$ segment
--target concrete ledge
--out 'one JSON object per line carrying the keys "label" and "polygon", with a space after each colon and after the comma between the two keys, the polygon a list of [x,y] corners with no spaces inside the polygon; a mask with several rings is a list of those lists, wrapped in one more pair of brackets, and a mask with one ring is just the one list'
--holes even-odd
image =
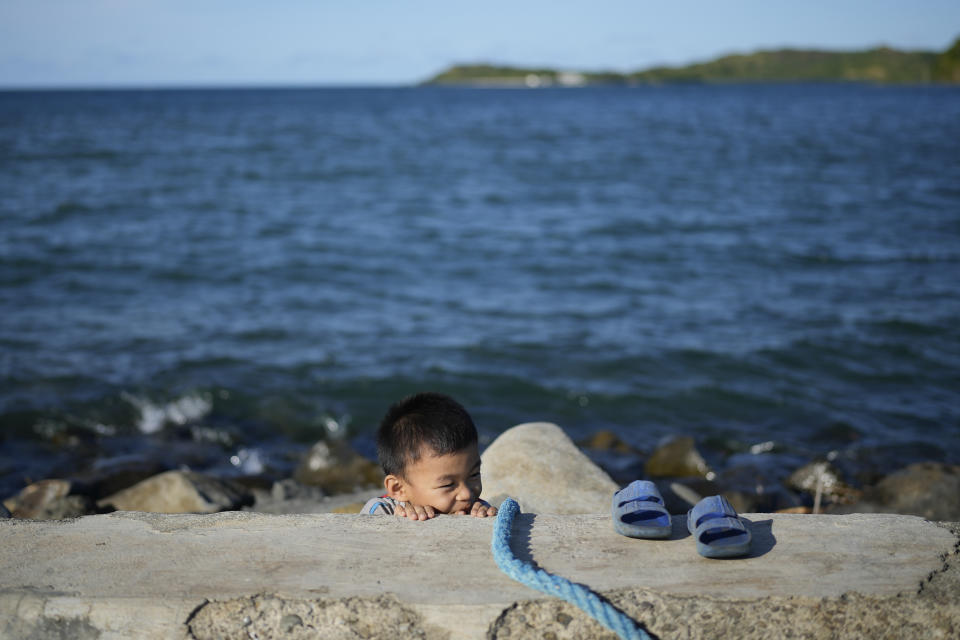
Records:
{"label": "concrete ledge", "polygon": [[[0,636],[23,638],[206,638],[223,637],[420,638],[614,637],[579,611],[510,580],[494,564],[489,549],[493,520],[450,516],[420,523],[386,517],[335,514],[277,515],[231,512],[209,515],[165,515],[123,512],[61,521],[0,520]],[[659,637],[766,637],[791,633],[799,637],[921,637],[955,637],[960,627],[956,531],[912,516],[865,514],[839,516],[748,514],[755,539],[751,557],[714,562],[699,557],[680,517],[675,517],[672,539],[661,541],[631,540],[614,533],[607,515],[520,515],[513,531],[514,551],[545,569],[594,588]]]}

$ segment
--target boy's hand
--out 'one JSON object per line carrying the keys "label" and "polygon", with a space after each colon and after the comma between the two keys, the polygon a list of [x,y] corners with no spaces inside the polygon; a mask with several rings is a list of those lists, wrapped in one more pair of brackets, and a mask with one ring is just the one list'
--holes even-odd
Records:
{"label": "boy's hand", "polygon": [[416,505],[408,502],[404,502],[396,506],[394,515],[400,517],[406,517],[411,520],[426,520],[435,517],[436,513],[433,507]]}
{"label": "boy's hand", "polygon": [[[472,506],[469,512],[469,515],[476,517],[491,517],[497,515],[497,508],[486,504],[480,501],[476,501]],[[459,515],[467,515],[468,513],[466,510],[462,510],[456,513]]]}

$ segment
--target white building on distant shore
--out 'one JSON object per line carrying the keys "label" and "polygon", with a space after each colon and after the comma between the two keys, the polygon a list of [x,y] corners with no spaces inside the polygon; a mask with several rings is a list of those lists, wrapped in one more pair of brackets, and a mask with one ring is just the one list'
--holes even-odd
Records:
{"label": "white building on distant shore", "polygon": [[562,71],[557,74],[557,82],[560,86],[569,87],[579,87],[586,84],[586,77],[581,73],[574,71]]}

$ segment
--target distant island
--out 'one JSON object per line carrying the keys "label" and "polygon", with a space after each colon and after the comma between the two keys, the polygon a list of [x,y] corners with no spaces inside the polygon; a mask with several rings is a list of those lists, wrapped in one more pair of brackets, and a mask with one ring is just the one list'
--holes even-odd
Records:
{"label": "distant island", "polygon": [[568,87],[610,85],[626,86],[669,83],[772,82],[862,82],[882,84],[960,84],[960,37],[944,52],[927,51],[904,51],[883,47],[860,51],[838,51],[783,49],[725,56],[706,62],[677,67],[663,66],[628,73],[561,70],[546,68],[527,68],[479,64],[454,66],[425,81],[425,85],[475,86],[484,87]]}

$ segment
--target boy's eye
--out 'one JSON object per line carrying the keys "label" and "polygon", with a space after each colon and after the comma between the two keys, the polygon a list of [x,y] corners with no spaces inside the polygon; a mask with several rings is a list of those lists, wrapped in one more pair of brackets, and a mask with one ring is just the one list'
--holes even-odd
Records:
{"label": "boy's eye", "polygon": [[471,475],[472,478],[479,478],[481,474],[480,474],[479,470]]}

